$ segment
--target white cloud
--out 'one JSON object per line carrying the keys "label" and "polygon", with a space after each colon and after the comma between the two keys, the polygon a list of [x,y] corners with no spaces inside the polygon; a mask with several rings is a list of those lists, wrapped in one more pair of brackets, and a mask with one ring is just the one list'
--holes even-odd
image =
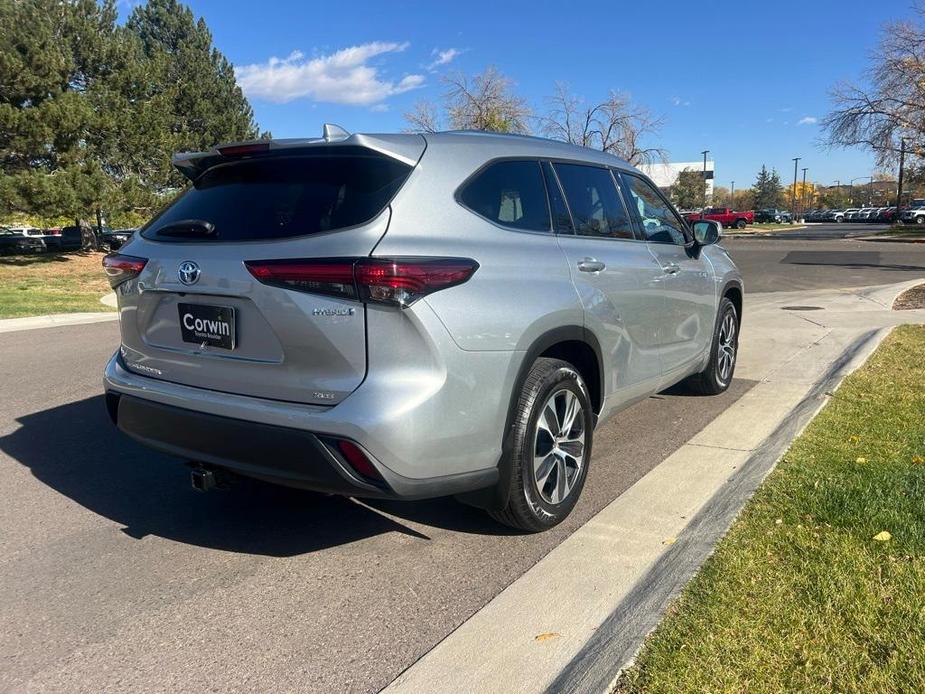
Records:
{"label": "white cloud", "polygon": [[684,100],[678,96],[674,96],[671,100],[674,106],[685,106],[685,107],[690,105],[690,100]]}
{"label": "white cloud", "polygon": [[448,64],[464,52],[455,48],[450,48],[444,50],[434,49],[431,54],[435,59],[424,67],[428,70],[432,71],[440,66]]}
{"label": "white cloud", "polygon": [[816,117],[810,116],[806,116],[802,118],[796,123],[799,125],[810,125],[815,124],[819,121]]}
{"label": "white cloud", "polygon": [[380,103],[392,96],[420,87],[424,81],[424,75],[410,74],[396,82],[380,78],[378,68],[367,64],[375,56],[405,51],[409,43],[373,42],[339,50],[331,54],[307,59],[301,51],[295,50],[284,58],[271,57],[267,62],[236,67],[237,82],[247,96],[277,103],[286,103],[299,98],[307,97],[318,102],[368,106]]}

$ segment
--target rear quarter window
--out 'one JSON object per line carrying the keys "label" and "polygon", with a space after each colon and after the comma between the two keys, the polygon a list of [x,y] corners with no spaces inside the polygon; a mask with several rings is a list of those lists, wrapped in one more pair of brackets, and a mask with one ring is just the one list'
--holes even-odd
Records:
{"label": "rear quarter window", "polygon": [[[200,176],[187,191],[150,223],[141,233],[147,238],[172,241],[238,241],[274,239],[309,235],[357,226],[371,220],[381,212],[405,181],[412,167],[380,153],[353,153],[344,154],[276,156],[217,165]],[[214,225],[215,233],[207,239],[197,236],[159,236],[157,231],[182,220],[200,220]]]}
{"label": "rear quarter window", "polygon": [[503,161],[490,164],[478,173],[462,187],[457,196],[460,203],[466,208],[495,223],[516,229],[534,231],[550,231],[551,227],[545,186],[539,162],[527,160],[523,161]]}

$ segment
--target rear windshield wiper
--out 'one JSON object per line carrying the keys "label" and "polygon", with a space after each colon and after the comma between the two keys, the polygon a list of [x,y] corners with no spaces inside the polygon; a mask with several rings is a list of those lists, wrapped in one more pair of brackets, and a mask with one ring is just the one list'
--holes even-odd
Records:
{"label": "rear windshield wiper", "polygon": [[183,236],[198,237],[211,237],[216,235],[215,225],[205,220],[192,219],[174,221],[159,228],[155,232],[157,235],[179,237]]}

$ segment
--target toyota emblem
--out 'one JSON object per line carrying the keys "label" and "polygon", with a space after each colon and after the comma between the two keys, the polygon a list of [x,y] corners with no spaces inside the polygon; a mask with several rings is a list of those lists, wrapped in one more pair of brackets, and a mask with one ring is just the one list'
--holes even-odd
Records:
{"label": "toyota emblem", "polygon": [[185,285],[193,285],[199,280],[201,272],[197,263],[188,260],[180,263],[178,270],[178,275],[179,281]]}

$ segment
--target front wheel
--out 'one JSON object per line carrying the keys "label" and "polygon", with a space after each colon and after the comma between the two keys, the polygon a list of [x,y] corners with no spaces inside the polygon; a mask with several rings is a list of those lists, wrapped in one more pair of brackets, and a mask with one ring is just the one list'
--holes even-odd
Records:
{"label": "front wheel", "polygon": [[712,395],[722,393],[729,387],[734,373],[738,350],[739,318],[734,304],[725,296],[721,302],[711,348],[710,359],[704,371],[690,378],[689,383],[694,390],[703,394]]}
{"label": "front wheel", "polygon": [[587,476],[593,437],[593,413],[587,388],[577,370],[565,361],[541,357],[533,364],[517,399],[512,417],[512,439],[505,463],[511,467],[507,504],[503,509],[489,512],[495,519],[509,526],[530,532],[539,532],[555,526],[567,517],[577,502]]}

